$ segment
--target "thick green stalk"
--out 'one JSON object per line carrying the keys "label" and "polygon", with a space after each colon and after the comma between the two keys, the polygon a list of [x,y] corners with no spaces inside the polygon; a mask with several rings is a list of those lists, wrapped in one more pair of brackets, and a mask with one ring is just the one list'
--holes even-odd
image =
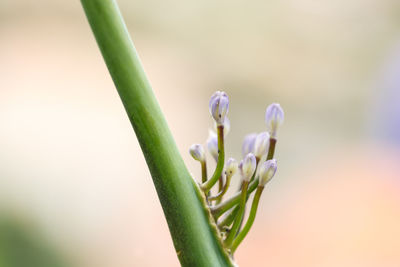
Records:
{"label": "thick green stalk", "polygon": [[[232,262],[224,250],[217,236],[217,229],[210,223],[209,214],[205,205],[204,196],[189,173],[180,155],[142,67],[135,49],[115,1],[111,0],[81,0],[85,12],[105,61],[138,139],[150,171],[169,226],[175,248],[182,266],[232,266]],[[149,231],[148,235],[155,235]]]}

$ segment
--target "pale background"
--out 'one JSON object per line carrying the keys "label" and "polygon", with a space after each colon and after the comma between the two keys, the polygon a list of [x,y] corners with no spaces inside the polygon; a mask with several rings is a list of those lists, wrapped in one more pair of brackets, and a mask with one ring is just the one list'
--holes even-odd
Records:
{"label": "pale background", "polygon": [[[199,177],[199,166],[188,156],[187,149],[193,143],[203,143],[212,124],[208,109],[208,99],[214,90],[225,90],[230,96],[231,131],[227,140],[228,155],[239,159],[242,139],[246,133],[265,130],[264,110],[272,102],[279,102],[285,110],[285,123],[280,130],[276,157],[279,165],[277,174],[264,193],[255,224],[237,252],[236,259],[240,266],[303,267],[400,267],[400,2],[396,0],[380,0],[198,1],[135,1],[119,0],[120,6],[142,61],[178,146],[191,172]],[[166,223],[143,156],[78,1],[25,1],[1,0],[0,5],[0,220],[11,221],[0,232],[0,245],[10,248],[10,242],[2,232],[9,233],[8,227],[19,225],[64,262],[66,266],[86,267],[179,266]],[[24,259],[24,251],[17,242],[14,253]],[[21,264],[7,267],[33,267]]]}

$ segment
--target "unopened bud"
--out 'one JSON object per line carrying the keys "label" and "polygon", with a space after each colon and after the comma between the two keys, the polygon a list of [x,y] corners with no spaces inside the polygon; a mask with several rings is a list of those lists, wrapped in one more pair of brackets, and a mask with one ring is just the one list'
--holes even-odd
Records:
{"label": "unopened bud", "polygon": [[253,133],[246,135],[243,142],[242,147],[242,154],[244,158],[248,153],[253,153],[254,149],[254,145],[257,135],[256,133]]}
{"label": "unopened bud", "polygon": [[272,138],[276,138],[277,128],[283,123],[284,119],[284,114],[283,110],[279,104],[275,103],[273,103],[267,107],[265,117],[266,124]]}
{"label": "unopened bud", "polygon": [[269,142],[270,136],[268,132],[262,132],[256,136],[254,143],[254,153],[256,157],[260,159],[261,157],[267,153],[269,146]]}
{"label": "unopened bud", "polygon": [[229,105],[229,99],[226,93],[221,91],[216,91],[212,96],[209,103],[209,108],[210,112],[217,124],[218,125],[223,125],[225,118],[226,114],[228,113]]}
{"label": "unopened bud", "polygon": [[209,152],[217,162],[218,158],[218,139],[217,134],[210,130],[209,132],[209,136],[207,140],[207,148]]}
{"label": "unopened bud", "polygon": [[254,155],[255,154],[250,153],[246,155],[246,156],[241,162],[239,165],[239,167],[242,177],[244,181],[250,181],[250,180],[254,173],[256,168],[256,159]]}
{"label": "unopened bud", "polygon": [[261,164],[261,165],[259,168],[259,185],[262,186],[263,186],[270,181],[273,177],[277,169],[277,163],[275,159],[271,159],[273,160],[269,160]]}
{"label": "unopened bud", "polygon": [[205,159],[205,154],[203,146],[199,144],[194,144],[190,147],[189,152],[194,159],[198,161],[203,162]]}
{"label": "unopened bud", "polygon": [[225,165],[225,171],[226,175],[231,177],[232,176],[237,172],[238,168],[238,164],[236,160],[232,158],[229,158]]}

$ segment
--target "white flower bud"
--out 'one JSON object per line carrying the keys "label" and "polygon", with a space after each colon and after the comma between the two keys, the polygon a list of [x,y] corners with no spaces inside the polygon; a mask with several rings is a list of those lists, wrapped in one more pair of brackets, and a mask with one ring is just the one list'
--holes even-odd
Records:
{"label": "white flower bud", "polygon": [[269,142],[270,136],[268,132],[262,132],[256,136],[254,143],[254,152],[255,156],[259,159],[264,155],[267,153],[269,146]]}
{"label": "white flower bud", "polygon": [[205,154],[203,146],[199,144],[194,144],[190,147],[189,152],[194,159],[198,161],[203,162],[205,159]]}
{"label": "white flower bud", "polygon": [[221,91],[216,91],[212,96],[209,103],[209,109],[211,114],[218,125],[223,125],[225,118],[226,114],[228,113],[229,107],[229,99],[226,93]]}
{"label": "white flower bud", "polygon": [[253,153],[254,149],[254,145],[257,135],[256,133],[253,133],[246,135],[243,142],[242,147],[242,154],[244,158],[248,153]]}
{"label": "white flower bud", "polygon": [[275,159],[271,159],[273,160],[269,160],[261,164],[261,165],[259,168],[259,185],[262,186],[263,186],[270,181],[273,177],[277,169],[277,163]]}
{"label": "white flower bud", "polygon": [[229,158],[225,165],[225,171],[226,175],[231,177],[232,176],[237,172],[238,168],[238,164],[236,160],[232,158]]}
{"label": "white flower bud", "polygon": [[256,168],[256,159],[254,155],[255,154],[250,153],[246,155],[246,156],[241,162],[239,165],[240,173],[241,171],[242,179],[245,181],[250,181],[250,180],[254,173]]}
{"label": "white flower bud", "polygon": [[283,110],[279,104],[275,103],[274,103],[270,105],[269,105],[266,110],[265,119],[267,126],[267,127],[272,138],[276,138],[277,128],[283,123],[284,119],[284,114]]}

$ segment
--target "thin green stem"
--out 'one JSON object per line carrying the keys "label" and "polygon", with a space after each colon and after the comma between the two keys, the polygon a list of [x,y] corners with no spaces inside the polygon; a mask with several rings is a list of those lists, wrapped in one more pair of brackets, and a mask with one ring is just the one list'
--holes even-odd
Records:
{"label": "thin green stem", "polygon": [[237,205],[235,208],[230,210],[221,221],[217,224],[219,228],[219,229],[223,229],[223,227],[231,225],[235,218],[239,208]]}
{"label": "thin green stem", "polygon": [[[218,223],[218,226],[221,230],[223,226],[231,225],[237,214],[239,210],[239,206],[236,206],[236,207],[228,211],[228,212],[222,221]],[[250,183],[250,185],[247,191],[247,197],[246,201],[257,187],[258,185],[258,179]],[[224,213],[223,211],[222,213]]]}
{"label": "thin green stem", "polygon": [[[256,157],[256,170],[257,170],[258,165],[260,161],[260,158],[258,157]],[[255,172],[252,177],[250,181],[251,182],[253,182],[256,176],[257,171],[255,171]],[[243,222],[244,218],[243,216],[239,226],[239,229],[241,229]],[[250,192],[247,196],[246,201],[246,203],[248,199],[251,193]],[[246,206],[244,212],[245,213],[246,211]]]}
{"label": "thin green stem", "polygon": [[232,243],[231,250],[232,255],[246,236],[248,233],[253,224],[255,219],[258,206],[261,195],[264,188],[264,186],[258,186],[257,190],[254,196],[251,208],[248,219],[242,230],[237,236]]}
{"label": "thin green stem", "polygon": [[207,181],[207,167],[206,160],[199,162],[201,163],[201,167],[202,181],[203,183]]}
{"label": "thin green stem", "polygon": [[[219,217],[227,211],[235,206],[239,203],[241,196],[241,192],[242,191],[238,192],[233,196],[225,201],[211,208],[211,211],[214,216],[214,218],[218,219]],[[254,179],[249,185],[247,194],[248,196],[247,197],[257,188],[258,184],[258,179]]]}
{"label": "thin green stem", "polygon": [[206,193],[210,191],[212,187],[213,187],[220,177],[222,173],[224,165],[225,156],[224,147],[224,126],[219,124],[218,129],[218,156],[217,165],[213,175],[209,180],[201,185],[201,189]]}
{"label": "thin green stem", "polygon": [[277,141],[275,138],[270,138],[269,147],[267,158],[267,160],[271,160],[273,158],[275,151],[275,149]]}
{"label": "thin green stem", "polygon": [[[222,192],[224,188],[224,180],[222,174],[219,179],[218,192],[218,194],[219,196]],[[215,203],[218,204],[221,202],[222,198],[217,198]]]}
{"label": "thin green stem", "polygon": [[218,194],[214,196],[209,198],[209,200],[216,200],[218,204],[218,200],[221,200],[223,196],[227,191],[230,185],[230,183],[232,175],[227,175],[225,184],[222,190]]}
{"label": "thin green stem", "polygon": [[[200,162],[201,164],[202,181],[203,183],[207,181],[207,167],[206,160]],[[206,198],[207,204],[210,204],[209,199],[210,192],[209,192],[207,193],[206,194]]]}
{"label": "thin green stem", "polygon": [[246,203],[247,195],[247,191],[249,184],[248,180],[247,182],[246,180],[243,184],[243,185],[240,202],[239,206],[239,210],[235,218],[235,220],[231,229],[225,241],[224,240],[224,245],[229,248],[231,245],[240,227],[241,222],[243,215],[244,217],[244,212]]}
{"label": "thin green stem", "polygon": [[216,231],[211,222],[205,205],[204,196],[189,173],[178,150],[147,78],[116,3],[112,0],[81,0],[85,12],[107,66],[138,139],[154,182],[169,228],[178,257],[182,266],[199,266],[203,267],[213,266],[224,267],[233,265],[230,258],[223,248]]}

